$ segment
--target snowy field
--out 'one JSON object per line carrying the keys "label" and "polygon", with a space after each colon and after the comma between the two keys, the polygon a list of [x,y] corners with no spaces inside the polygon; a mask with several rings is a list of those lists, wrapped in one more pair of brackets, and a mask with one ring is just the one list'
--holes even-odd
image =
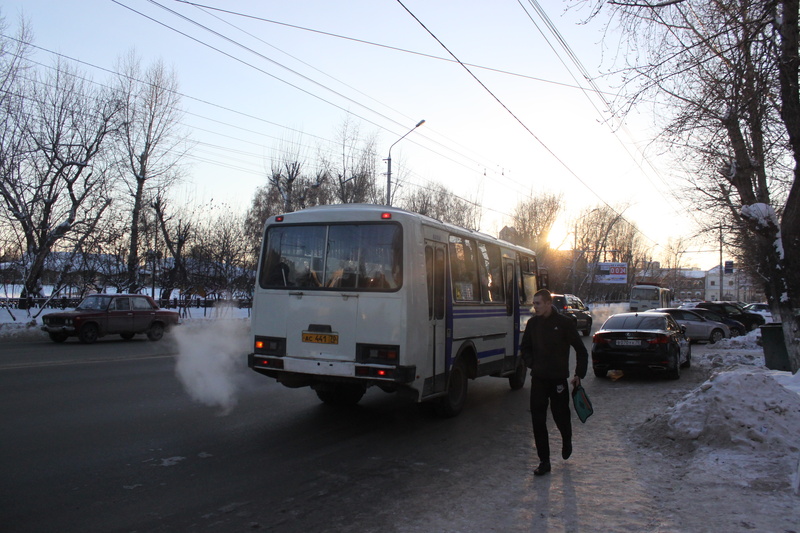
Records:
{"label": "snowy field", "polygon": [[[762,349],[758,342],[758,330],[745,336],[724,340],[713,345],[696,343],[692,349],[692,367],[704,370],[709,377],[700,385],[643,423],[637,432],[643,445],[663,454],[672,453],[677,448],[693,461],[697,475],[711,470],[735,483],[752,484],[774,482],[776,476],[783,478],[775,486],[782,491],[800,492],[800,375],[765,369]],[[178,354],[176,369],[187,392],[195,401],[220,408],[223,413],[235,408],[242,371],[237,362],[247,348],[246,332],[249,327],[249,309],[216,308],[207,310],[193,309],[194,316],[183,318],[183,324],[175,333],[179,346],[191,340],[192,356]],[[0,339],[47,338],[41,330],[41,315],[35,316],[39,309],[28,311],[0,309]],[[604,316],[619,310],[597,306],[592,309],[596,324],[601,324]],[[196,346],[206,346],[199,353]],[[42,314],[56,311],[47,309]]]}

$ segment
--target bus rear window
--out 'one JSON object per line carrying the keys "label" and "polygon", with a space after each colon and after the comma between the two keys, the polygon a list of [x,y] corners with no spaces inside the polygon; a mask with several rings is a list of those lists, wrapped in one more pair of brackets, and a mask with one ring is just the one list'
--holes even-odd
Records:
{"label": "bus rear window", "polygon": [[263,288],[343,289],[354,290],[391,291],[396,290],[402,285],[402,228],[393,223],[375,224],[308,225],[296,226],[273,226],[268,229],[263,253],[259,284]]}

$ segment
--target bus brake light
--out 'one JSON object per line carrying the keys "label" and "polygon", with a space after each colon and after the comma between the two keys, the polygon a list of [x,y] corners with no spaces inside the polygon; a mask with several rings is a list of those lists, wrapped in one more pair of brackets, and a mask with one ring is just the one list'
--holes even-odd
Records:
{"label": "bus brake light", "polygon": [[384,219],[390,219],[392,218],[392,214],[388,212],[385,212],[381,213],[381,218]]}

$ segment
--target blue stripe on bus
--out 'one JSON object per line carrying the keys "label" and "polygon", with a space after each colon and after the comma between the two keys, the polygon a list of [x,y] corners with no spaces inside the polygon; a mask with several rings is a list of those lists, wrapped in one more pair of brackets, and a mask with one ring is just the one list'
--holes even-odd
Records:
{"label": "blue stripe on bus", "polygon": [[499,310],[480,309],[478,310],[466,310],[462,311],[454,310],[452,316],[456,319],[476,318],[499,317],[508,317],[507,313],[505,309]]}
{"label": "blue stripe on bus", "polygon": [[505,355],[505,349],[501,348],[490,350],[482,351],[477,354],[478,359],[482,359],[484,358],[491,357],[499,355]]}

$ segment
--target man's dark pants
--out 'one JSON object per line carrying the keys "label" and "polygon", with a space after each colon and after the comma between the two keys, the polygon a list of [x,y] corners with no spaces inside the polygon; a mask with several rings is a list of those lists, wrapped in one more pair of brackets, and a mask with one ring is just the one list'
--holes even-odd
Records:
{"label": "man's dark pants", "polygon": [[549,403],[555,423],[561,434],[563,443],[571,442],[572,437],[569,388],[566,379],[558,380],[549,380],[532,377],[531,386],[530,406],[535,444],[540,462],[550,462],[550,451],[547,424],[547,409]]}

